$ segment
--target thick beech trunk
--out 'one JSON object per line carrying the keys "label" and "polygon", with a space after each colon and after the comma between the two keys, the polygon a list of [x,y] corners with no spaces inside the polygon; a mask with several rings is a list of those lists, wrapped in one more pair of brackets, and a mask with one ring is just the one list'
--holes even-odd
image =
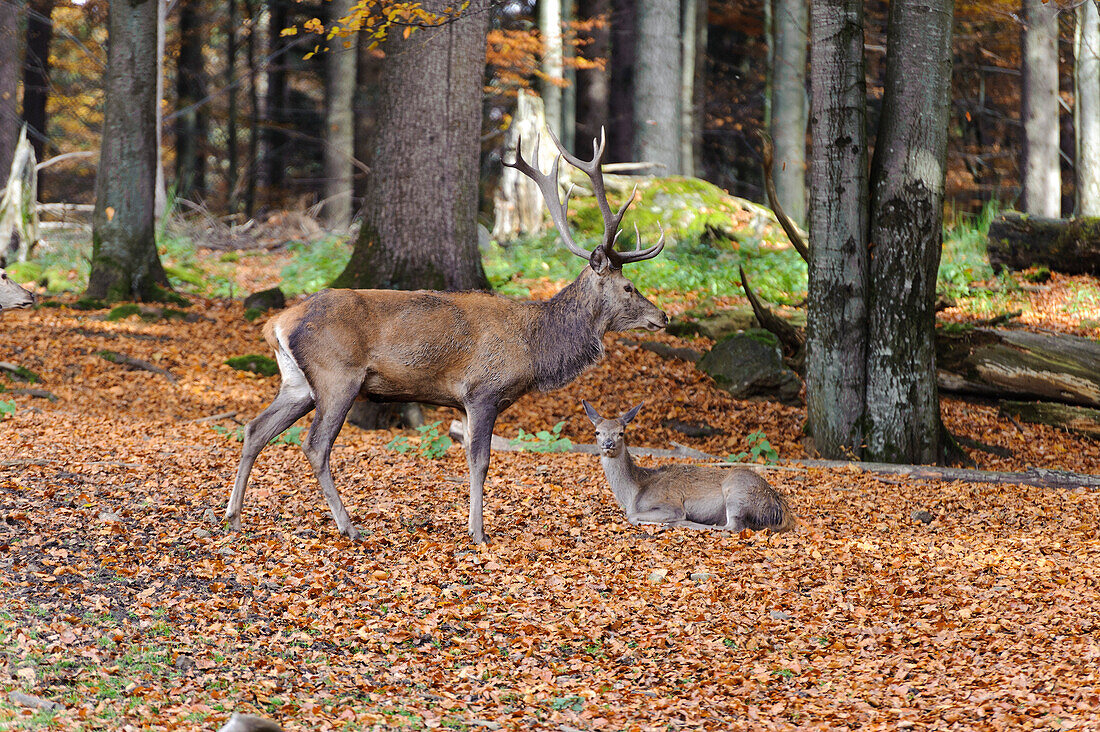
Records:
{"label": "thick beech trunk", "polygon": [[660,175],[677,175],[681,173],[680,140],[681,115],[680,104],[681,75],[680,18],[680,6],[678,0],[640,0],[637,13],[637,53],[635,59],[634,94],[634,156],[636,160],[656,163],[662,167],[657,169]]}
{"label": "thick beech trunk", "polygon": [[1059,4],[1048,0],[1023,0],[1024,13],[1022,51],[1022,90],[1023,158],[1021,167],[1022,187],[1022,209],[1030,214],[1057,218],[1061,213],[1061,196],[1059,148],[1058,52],[1057,47]]}
{"label": "thick beech trunk", "polygon": [[988,251],[992,266],[1019,270],[1038,265],[1066,274],[1087,274],[1100,275],[1100,218],[1053,219],[1008,212],[991,222],[988,237]]}
{"label": "thick beech trunk", "polygon": [[870,241],[874,244],[870,263],[865,440],[865,459],[907,463],[939,463],[943,460],[938,392],[936,388],[934,339],[936,282],[942,241],[942,218],[951,71],[951,35],[954,0],[892,0],[889,11],[888,48],[883,104],[871,173],[871,204]]}
{"label": "thick beech trunk", "polygon": [[154,192],[156,157],[155,101],[156,89],[157,0],[111,0],[108,21],[109,43],[104,127],[96,183],[96,203],[93,219],[93,249],[87,296],[110,300],[128,299],[146,300],[160,298],[168,280],[157,255],[154,234]]}
{"label": "thick beech trunk", "polygon": [[770,131],[774,144],[774,177],[779,202],[790,217],[801,227],[806,224],[806,142],[807,112],[806,83],[808,44],[808,5],[802,0],[774,0],[774,42]]}
{"label": "thick beech trunk", "polygon": [[[576,73],[577,85],[575,124],[575,137],[582,145],[599,136],[601,127],[607,125],[609,116],[610,64],[605,62],[604,68],[578,69]],[[603,24],[582,35],[582,40],[589,40],[580,50],[580,55],[587,59],[600,59],[609,60],[610,50],[610,24],[611,0],[582,0],[578,5],[579,20],[588,21],[602,18]],[[608,134],[613,134],[615,130],[607,130]]]}
{"label": "thick beech trunk", "polygon": [[812,21],[811,65],[813,94],[811,108],[812,156],[809,228],[811,247],[809,264],[807,350],[806,362],[808,423],[817,451],[826,458],[857,457],[861,454],[866,376],[867,326],[866,292],[869,266],[867,250],[868,215],[867,160],[863,50],[863,3],[859,0],[817,0],[811,5]]}
{"label": "thick beech trunk", "polygon": [[0,2],[0,59],[8,59],[6,63],[0,63],[0,181],[7,181],[20,132],[21,122],[18,110],[18,83],[20,66],[18,62],[22,41],[20,30],[20,18],[24,3],[20,0],[13,0],[9,2]]}
{"label": "thick beech trunk", "polygon": [[[349,264],[334,284],[339,287],[458,290],[488,289],[478,249],[476,223],[479,166],[482,88],[489,0],[475,0],[456,21],[434,28],[421,29],[406,39],[395,33],[386,41],[380,81],[378,116],[372,147],[378,153],[373,157],[360,232]],[[441,12],[446,4],[441,0],[423,5],[428,11]]]}

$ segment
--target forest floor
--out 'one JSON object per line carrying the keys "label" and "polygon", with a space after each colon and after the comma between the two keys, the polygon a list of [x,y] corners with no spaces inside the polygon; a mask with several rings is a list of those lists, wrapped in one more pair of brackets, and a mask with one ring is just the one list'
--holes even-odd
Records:
{"label": "forest floor", "polygon": [[[466,465],[458,445],[434,460],[386,448],[396,433],[343,429],[332,455],[335,479],[364,540],[353,544],[338,534],[304,457],[295,444],[271,444],[258,459],[244,507],[244,533],[227,534],[221,520],[240,452],[235,429],[269,403],[279,379],[232,370],[225,358],[264,351],[259,321],[247,322],[240,301],[194,299],[194,322],[130,319],[109,323],[100,312],[59,307],[6,313],[0,319],[0,361],[20,364],[43,377],[39,385],[0,379],[9,389],[30,386],[51,392],[55,401],[15,392],[0,435],[0,729],[213,730],[235,710],[263,714],[293,730],[406,728],[599,730],[750,729],[1100,729],[1100,492],[888,478],[853,470],[766,469],[766,477],[788,497],[801,523],[792,533],[726,535],[630,526],[614,502],[595,456],[574,454],[494,453],[486,493],[488,546],[473,547],[466,536]],[[564,390],[528,396],[501,417],[496,431],[508,438],[565,423],[562,433],[576,442],[593,441],[580,398],[610,413],[647,401],[629,433],[630,445],[668,447],[672,439],[720,456],[748,449],[747,434],[762,430],[783,461],[804,456],[800,440],[804,409],[733,400],[687,363],[667,360],[608,335],[606,358]],[[1019,471],[1030,465],[1100,473],[1100,443],[1001,418],[989,404],[945,398],[943,412],[949,430],[1011,450],[1011,457],[971,453],[982,468]],[[1097,337],[1100,324],[1065,317],[1061,292],[1077,292],[1073,278],[1057,278],[1031,298],[1025,324]],[[720,434],[694,441],[661,425],[668,418],[707,424]],[[155,364],[168,374],[129,369],[99,356],[108,349]],[[12,690],[61,703],[61,710],[33,710],[7,701]],[[707,342],[646,334],[663,342],[703,349]],[[242,289],[258,289],[268,275],[255,273]]]}

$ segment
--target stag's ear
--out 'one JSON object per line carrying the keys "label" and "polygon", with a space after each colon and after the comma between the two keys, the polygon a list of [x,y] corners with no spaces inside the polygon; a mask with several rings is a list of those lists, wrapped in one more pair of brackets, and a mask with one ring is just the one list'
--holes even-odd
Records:
{"label": "stag's ear", "polygon": [[593,407],[586,401],[582,399],[582,404],[588,417],[593,424],[598,425],[604,420]]}
{"label": "stag's ear", "polygon": [[590,266],[595,273],[600,276],[606,276],[611,270],[611,262],[602,246],[598,246],[592,253],[589,259]]}
{"label": "stag's ear", "polygon": [[625,413],[620,417],[624,424],[629,423],[637,414],[641,408],[644,404],[644,402],[640,402]]}

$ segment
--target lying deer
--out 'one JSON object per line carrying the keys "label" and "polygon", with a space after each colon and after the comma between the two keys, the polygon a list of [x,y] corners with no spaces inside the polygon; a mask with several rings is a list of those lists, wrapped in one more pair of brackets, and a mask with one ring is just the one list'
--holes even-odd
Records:
{"label": "lying deer", "polygon": [[4,310],[31,307],[35,301],[34,294],[26,290],[9,277],[4,270],[0,268],[0,311]]}
{"label": "lying deer", "polygon": [[[264,336],[275,352],[281,375],[281,388],[271,405],[247,425],[239,470],[225,515],[232,529],[238,530],[249,473],[262,447],[313,408],[317,412],[303,447],[341,533],[353,539],[359,537],[336,489],[329,467],[331,447],[356,397],[379,401],[415,401],[463,409],[468,427],[464,444],[470,476],[469,533],[475,542],[483,543],[483,488],[490,458],[490,439],[498,414],[531,390],[549,391],[566,385],[602,356],[604,333],[639,328],[658,330],[668,324],[667,316],[640,293],[621,271],[624,264],[655,258],[664,247],[664,232],[652,247],[627,253],[614,250],[621,220],[634,194],[614,213],[607,200],[601,169],[605,143],[602,132],[591,161],[580,160],[561,148],[548,176],[523,160],[518,151],[512,166],[538,183],[559,234],[569,251],[589,261],[576,280],[547,302],[519,302],[481,292],[455,293],[379,290],[325,290],[277,315],[264,326]],[[562,157],[588,175],[605,225],[601,243],[589,252],[575,243],[567,224],[568,195],[560,201],[557,186],[559,164]]]}
{"label": "lying deer", "polygon": [[774,533],[793,529],[796,521],[786,500],[758,474],[746,468],[725,469],[688,465],[670,465],[657,468],[645,468],[635,465],[625,443],[625,426],[636,416],[642,405],[638,404],[618,418],[605,419],[586,401],[582,401],[586,414],[596,427],[596,443],[601,453],[601,462],[615,498],[632,524],[659,524],[696,529],[730,531],[771,529]]}

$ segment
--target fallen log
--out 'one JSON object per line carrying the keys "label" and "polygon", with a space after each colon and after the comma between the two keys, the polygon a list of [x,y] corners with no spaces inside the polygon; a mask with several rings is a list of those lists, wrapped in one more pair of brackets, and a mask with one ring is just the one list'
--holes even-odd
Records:
{"label": "fallen log", "polygon": [[949,392],[1017,400],[1031,398],[1090,407],[1100,407],[1100,343],[1081,337],[1040,333],[1022,330],[976,328],[959,332],[950,332],[941,328],[936,332],[936,356],[940,389]]}
{"label": "fallen log", "polygon": [[996,271],[1004,267],[1017,270],[1035,266],[1045,266],[1051,270],[1067,274],[1100,274],[1100,218],[1053,219],[1028,215],[1017,212],[1006,212],[991,222],[988,234],[988,251],[991,264]]}
{"label": "fallen log", "polygon": [[1095,439],[1100,439],[1100,410],[1046,402],[1030,402],[1002,401],[999,410],[1001,416],[1012,417],[1024,422],[1042,424],[1060,428]]}

